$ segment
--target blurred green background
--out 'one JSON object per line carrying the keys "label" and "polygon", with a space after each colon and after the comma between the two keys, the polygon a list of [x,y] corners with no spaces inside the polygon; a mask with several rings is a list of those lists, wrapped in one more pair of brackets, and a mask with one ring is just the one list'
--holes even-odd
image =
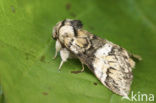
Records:
{"label": "blurred green background", "polygon": [[[137,62],[136,67],[133,72],[134,78],[131,90],[135,93],[141,92],[148,95],[152,94],[156,95],[156,54],[156,0],[0,0],[0,103],[82,103],[131,103],[127,100],[121,101],[121,97],[113,93],[101,84],[93,74],[85,67],[85,72],[78,74],[72,74],[71,71],[82,69],[79,60],[70,60],[63,65],[61,72],[57,71],[60,61],[60,56],[55,60],[51,59],[54,55],[55,47],[54,49],[55,41],[51,39],[52,32],[52,28],[57,22],[66,18],[77,19],[81,20],[84,24],[84,28],[90,32],[95,34],[100,37],[107,39],[127,49],[128,51],[142,56],[143,61]],[[131,92],[129,96],[131,97]],[[138,101],[130,101],[134,102]],[[142,102],[146,103],[146,101]]]}

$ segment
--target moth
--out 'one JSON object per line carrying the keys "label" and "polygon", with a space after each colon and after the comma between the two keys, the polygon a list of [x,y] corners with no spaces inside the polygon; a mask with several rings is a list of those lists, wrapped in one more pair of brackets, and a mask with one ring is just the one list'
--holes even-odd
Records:
{"label": "moth", "polygon": [[135,61],[131,58],[136,58],[141,59],[139,56],[128,53],[127,50],[105,39],[100,38],[93,34],[82,28],[83,26],[81,21],[79,20],[65,19],[65,20],[58,22],[55,27],[54,25],[52,36],[56,41],[55,49],[56,48],[54,59],[56,57],[59,51],[62,60],[58,69],[60,70],[64,62],[66,62],[68,58],[73,56],[80,60],[82,64],[82,68],[81,72],[84,71],[84,65],[86,65],[94,74],[101,82],[102,84],[115,93],[124,97],[124,98],[128,98],[128,96],[132,82],[133,77],[132,72],[132,68],[136,67],[135,66]]}

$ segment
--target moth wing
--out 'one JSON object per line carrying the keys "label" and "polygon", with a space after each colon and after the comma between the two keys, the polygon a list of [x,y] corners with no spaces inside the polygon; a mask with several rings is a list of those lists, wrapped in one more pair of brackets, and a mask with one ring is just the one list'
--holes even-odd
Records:
{"label": "moth wing", "polygon": [[113,44],[113,43],[95,36],[95,35],[90,34],[85,32],[78,32],[79,36],[78,37],[74,37],[69,43],[67,41],[67,46],[66,46],[80,61],[88,66],[88,67],[95,75],[101,82],[101,83],[114,92],[122,96],[127,97],[129,92],[133,77],[132,72],[132,68],[134,67],[135,63],[129,56],[129,55],[126,50],[117,45]]}
{"label": "moth wing", "polygon": [[114,92],[122,96],[123,96],[127,97],[129,93],[131,84],[132,82],[133,77],[132,73],[132,69],[134,65],[131,64],[134,64],[133,60],[130,58],[126,50],[110,42],[108,42],[105,44],[100,48],[96,51],[94,55],[95,57],[92,63],[94,69],[94,73],[99,80],[108,88]]}
{"label": "moth wing", "polygon": [[101,82],[101,83],[114,92],[122,96],[127,97],[129,93],[133,77],[132,73],[132,69],[135,65],[135,63],[130,57],[128,53],[125,49],[106,40],[102,39],[98,37],[93,37],[95,38],[90,39],[91,47],[84,52],[86,53],[82,53],[79,55],[78,56],[81,61],[82,62],[88,66],[88,67],[95,75]]}

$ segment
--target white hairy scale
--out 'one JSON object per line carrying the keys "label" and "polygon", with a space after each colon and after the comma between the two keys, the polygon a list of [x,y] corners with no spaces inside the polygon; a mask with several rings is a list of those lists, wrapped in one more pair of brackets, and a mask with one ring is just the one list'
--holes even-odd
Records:
{"label": "white hairy scale", "polygon": [[60,51],[60,50],[62,47],[58,39],[56,42],[56,51]]}
{"label": "white hairy scale", "polygon": [[73,37],[74,35],[74,31],[72,26],[67,26],[69,25],[65,26],[64,26],[60,28],[59,33],[59,38],[62,42],[66,36]]}
{"label": "white hairy scale", "polygon": [[[106,84],[104,82],[107,76],[106,71],[109,66],[107,62],[106,64],[107,60],[106,62],[104,58],[108,55],[108,54],[111,50],[112,49],[112,45],[108,44],[105,44],[104,46],[98,49],[95,53],[96,58],[95,59],[93,63],[93,65],[95,69],[95,75],[99,78],[100,78],[103,84]],[[101,79],[101,73],[103,73],[103,77]]]}
{"label": "white hairy scale", "polygon": [[[95,58],[95,62],[94,60],[93,65],[95,69],[95,71],[94,72],[98,79],[99,78],[102,80],[100,81],[104,81],[101,83],[106,84],[104,82],[106,78],[107,77],[106,70],[108,70],[104,68],[109,65],[106,65],[102,62],[104,61],[99,58]],[[102,75],[102,73],[103,73],[103,74]],[[101,78],[101,77],[102,77],[103,78]]]}
{"label": "white hairy scale", "polygon": [[71,51],[75,53],[76,55],[78,52],[78,47],[76,45],[76,41],[74,37],[73,40],[71,47],[70,46]]}
{"label": "white hairy scale", "polygon": [[72,45],[70,48],[72,52],[74,52],[76,55],[78,52],[76,48],[76,46]]}
{"label": "white hairy scale", "polygon": [[64,61],[66,61],[70,54],[70,53],[66,48],[62,48],[60,52],[61,59]]}
{"label": "white hairy scale", "polygon": [[99,58],[104,57],[102,56],[107,56],[108,54],[112,49],[112,45],[111,45],[107,43],[108,44],[106,44],[102,47],[97,50],[95,54],[96,57]]}

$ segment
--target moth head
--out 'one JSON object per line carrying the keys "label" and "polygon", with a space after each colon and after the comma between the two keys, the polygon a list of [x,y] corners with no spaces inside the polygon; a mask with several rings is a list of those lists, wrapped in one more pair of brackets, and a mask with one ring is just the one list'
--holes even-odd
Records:
{"label": "moth head", "polygon": [[53,39],[63,39],[64,36],[75,36],[78,29],[81,29],[83,26],[81,21],[79,20],[66,19],[62,21],[57,23],[54,27],[53,30],[53,34],[52,35]]}

